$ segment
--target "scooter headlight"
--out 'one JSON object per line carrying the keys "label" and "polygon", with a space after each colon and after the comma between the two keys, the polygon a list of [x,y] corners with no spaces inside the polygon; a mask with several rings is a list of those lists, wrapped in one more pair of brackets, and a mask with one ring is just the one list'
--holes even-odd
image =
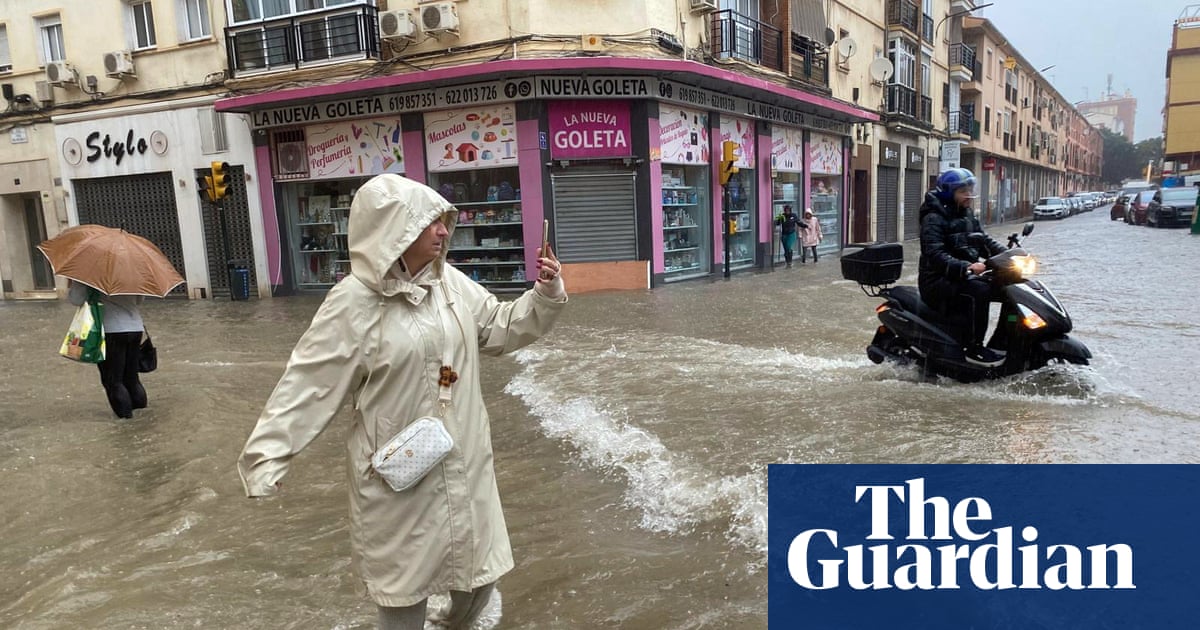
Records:
{"label": "scooter headlight", "polygon": [[1035,274],[1037,269],[1037,263],[1035,257],[1028,255],[1023,256],[1015,256],[1011,258],[1013,271],[1020,275],[1023,278],[1028,278]]}
{"label": "scooter headlight", "polygon": [[1039,315],[1024,305],[1018,305],[1018,309],[1022,317],[1021,321],[1024,326],[1030,330],[1037,330],[1047,326],[1047,322]]}

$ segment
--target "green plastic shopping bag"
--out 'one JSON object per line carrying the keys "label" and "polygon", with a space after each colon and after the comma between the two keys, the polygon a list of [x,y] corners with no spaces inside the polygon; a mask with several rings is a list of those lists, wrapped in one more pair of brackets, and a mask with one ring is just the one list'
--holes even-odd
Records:
{"label": "green plastic shopping bag", "polygon": [[103,303],[90,290],[88,300],[78,308],[67,333],[59,350],[60,355],[73,360],[88,363],[99,363],[105,359],[105,346],[103,326]]}

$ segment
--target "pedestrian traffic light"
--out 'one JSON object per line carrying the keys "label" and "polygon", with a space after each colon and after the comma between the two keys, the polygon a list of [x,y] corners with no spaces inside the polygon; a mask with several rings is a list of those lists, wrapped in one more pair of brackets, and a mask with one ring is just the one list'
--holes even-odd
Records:
{"label": "pedestrian traffic light", "polygon": [[227,172],[231,165],[225,162],[213,161],[211,164],[212,174],[211,178],[212,182],[212,187],[210,193],[210,197],[212,201],[218,201],[223,199],[227,194],[230,181],[230,174]]}
{"label": "pedestrian traffic light", "polygon": [[733,174],[739,172],[739,168],[734,165],[738,157],[737,152],[739,147],[737,143],[729,140],[722,142],[722,158],[720,164],[720,185],[725,186]]}

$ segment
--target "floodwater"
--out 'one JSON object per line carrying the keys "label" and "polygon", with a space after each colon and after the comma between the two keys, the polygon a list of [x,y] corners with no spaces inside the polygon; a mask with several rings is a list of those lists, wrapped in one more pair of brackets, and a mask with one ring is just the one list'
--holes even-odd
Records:
{"label": "floodwater", "polygon": [[[1106,207],[1064,221],[1040,223],[1024,245],[1040,258],[1041,276],[1067,306],[1095,359],[1092,367],[1055,367],[1001,381],[972,385],[926,380],[906,369],[874,365],[864,357],[878,302],[841,278],[836,257],[787,270],[671,285],[652,292],[576,295],[551,336],[512,357],[485,360],[484,389],[492,411],[497,470],[517,567],[499,583],[500,603],[489,611],[490,626],[505,628],[749,628],[766,626],[766,464],[782,462],[855,463],[955,463],[1196,462],[1200,457],[1200,416],[1194,403],[1200,352],[1200,296],[1191,273],[1200,254],[1200,236],[1109,222]],[[233,462],[320,298],[302,297],[248,302],[153,301],[144,311],[160,352],[160,369],[145,378],[151,406],[126,422],[111,417],[93,368],[61,360],[54,353],[73,312],[69,304],[0,302],[0,627],[20,629],[83,628],[372,628],[376,617],[350,568],[342,442],[348,413],[294,460],[281,497],[245,500]],[[904,282],[915,282],[915,243],[908,243]],[[998,238],[1020,226],[991,229]]]}

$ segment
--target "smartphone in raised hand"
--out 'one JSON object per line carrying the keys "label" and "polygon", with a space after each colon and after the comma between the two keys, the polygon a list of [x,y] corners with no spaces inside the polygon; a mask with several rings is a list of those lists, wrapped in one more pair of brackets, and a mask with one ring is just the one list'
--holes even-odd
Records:
{"label": "smartphone in raised hand", "polygon": [[548,218],[543,220],[543,225],[540,257],[548,257],[549,222]]}

